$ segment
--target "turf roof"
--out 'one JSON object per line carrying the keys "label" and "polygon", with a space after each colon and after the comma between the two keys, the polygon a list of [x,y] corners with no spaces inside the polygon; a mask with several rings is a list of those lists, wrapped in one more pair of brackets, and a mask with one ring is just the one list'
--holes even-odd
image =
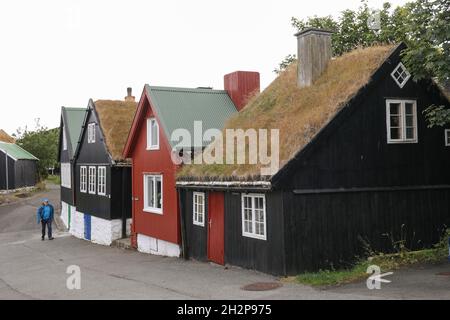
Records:
{"label": "turf roof", "polygon": [[[394,46],[375,46],[363,49],[358,49],[332,60],[324,72],[311,87],[297,88],[297,64],[293,63],[288,69],[280,74],[269,87],[260,94],[252,99],[241,112],[227,121],[225,129],[280,129],[280,169],[313,139],[315,135],[334,117],[358,91],[368,83],[372,75],[382,64],[393,51]],[[260,175],[261,165],[199,165],[191,164],[183,167],[178,176],[179,180],[208,180],[247,179]]]}
{"label": "turf roof", "polygon": [[96,112],[97,112],[99,124],[102,130],[105,140],[106,146],[114,161],[119,162],[127,160],[122,155],[123,150],[128,136],[137,106],[137,102],[112,100],[99,100],[94,103]]}
{"label": "turf roof", "polygon": [[0,142],[13,143],[15,143],[15,139],[6,133],[4,130],[0,129]]}

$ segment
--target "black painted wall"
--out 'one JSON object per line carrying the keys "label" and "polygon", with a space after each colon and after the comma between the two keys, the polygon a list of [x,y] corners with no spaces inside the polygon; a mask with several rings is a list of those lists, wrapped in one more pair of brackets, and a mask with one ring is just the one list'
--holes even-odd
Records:
{"label": "black painted wall", "polygon": [[364,256],[366,247],[379,252],[395,252],[393,241],[405,240],[408,248],[417,249],[429,247],[433,244],[438,242],[444,228],[450,225],[450,189],[430,190],[372,192],[296,195],[287,191],[284,195],[285,215],[286,274],[295,275],[304,271],[314,271],[321,268],[340,267],[346,267],[359,256]]}
{"label": "black painted wall", "polygon": [[262,240],[245,237],[242,234],[241,193],[235,193],[227,192],[225,195],[225,262],[230,264],[260,271],[271,274],[284,274],[285,265],[284,246],[284,228],[282,192],[273,192],[266,194],[266,206],[267,240]]}
{"label": "black painted wall", "polygon": [[[16,161],[9,157],[8,158],[8,187],[10,190],[15,189],[26,187],[30,187],[35,186],[38,181],[37,165],[37,161],[29,160],[18,160]],[[0,190],[6,190],[6,158],[5,153],[0,151]]]}
{"label": "black painted wall", "polygon": [[186,232],[186,240],[185,247],[187,251],[187,258],[194,259],[200,261],[208,261],[207,252],[208,230],[207,231],[209,209],[208,202],[208,192],[205,192],[206,199],[205,200],[205,227],[198,226],[193,224],[193,192],[189,191],[183,192],[183,207],[184,215],[183,219],[187,225],[185,226]]}
{"label": "black painted wall", "polygon": [[15,164],[15,188],[18,188],[35,186],[38,181],[37,165],[37,161],[31,160],[18,160]]}

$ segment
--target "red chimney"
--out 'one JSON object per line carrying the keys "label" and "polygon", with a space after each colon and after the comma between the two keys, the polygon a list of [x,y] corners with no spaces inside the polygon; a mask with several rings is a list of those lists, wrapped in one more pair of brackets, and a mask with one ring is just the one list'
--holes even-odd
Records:
{"label": "red chimney", "polygon": [[257,72],[238,71],[225,75],[224,80],[224,87],[227,92],[234,103],[238,111],[241,111],[246,105],[249,99],[256,94],[260,93],[260,74]]}

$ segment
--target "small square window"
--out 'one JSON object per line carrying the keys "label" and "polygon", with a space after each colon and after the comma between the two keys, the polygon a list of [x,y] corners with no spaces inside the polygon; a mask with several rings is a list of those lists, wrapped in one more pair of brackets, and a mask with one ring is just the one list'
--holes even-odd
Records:
{"label": "small square window", "polygon": [[403,88],[411,76],[404,65],[400,62],[398,65],[391,74],[392,77],[397,84],[400,88]]}
{"label": "small square window", "polygon": [[446,129],[445,132],[445,146],[450,147],[450,129]]}

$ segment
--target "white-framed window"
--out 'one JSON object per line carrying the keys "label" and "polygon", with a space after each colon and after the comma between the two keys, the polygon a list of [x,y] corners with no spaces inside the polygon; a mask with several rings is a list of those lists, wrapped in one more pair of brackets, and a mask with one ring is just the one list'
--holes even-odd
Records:
{"label": "white-framed window", "polygon": [[66,135],[65,126],[63,126],[63,150],[66,151],[67,149],[67,139]]}
{"label": "white-framed window", "polygon": [[150,118],[148,119],[147,120],[147,150],[159,150],[159,126],[157,120],[154,118]]}
{"label": "white-framed window", "polygon": [[386,100],[386,112],[387,134],[387,139],[388,143],[416,143],[418,140],[417,115],[417,104],[415,100]]}
{"label": "white-framed window", "polygon": [[397,84],[402,89],[407,82],[410,79],[411,75],[403,64],[400,62],[391,74],[392,77]]}
{"label": "white-framed window", "polygon": [[66,188],[71,189],[71,167],[70,163],[61,163],[61,186]]}
{"label": "white-framed window", "polygon": [[98,183],[97,190],[98,195],[106,196],[106,167],[102,166],[103,167],[98,167],[98,175],[97,179]]}
{"label": "white-framed window", "polygon": [[242,230],[243,236],[263,240],[267,240],[266,215],[265,194],[242,194]]}
{"label": "white-framed window", "polygon": [[199,226],[204,227],[205,225],[205,193],[199,192],[194,192],[193,195],[193,224]]}
{"label": "white-framed window", "polygon": [[85,166],[81,166],[80,169],[80,192],[85,193],[87,192],[87,167]]}
{"label": "white-framed window", "polygon": [[96,167],[92,166],[89,167],[88,186],[88,190],[89,194],[96,194]]}
{"label": "white-framed window", "polygon": [[89,144],[97,142],[96,141],[96,133],[95,128],[96,130],[96,125],[95,123],[91,123],[89,124],[88,125],[88,142]]}
{"label": "white-framed window", "polygon": [[144,211],[151,213],[163,214],[163,175],[144,175]]}
{"label": "white-framed window", "polygon": [[450,129],[446,129],[445,132],[445,146],[446,146],[450,147]]}

